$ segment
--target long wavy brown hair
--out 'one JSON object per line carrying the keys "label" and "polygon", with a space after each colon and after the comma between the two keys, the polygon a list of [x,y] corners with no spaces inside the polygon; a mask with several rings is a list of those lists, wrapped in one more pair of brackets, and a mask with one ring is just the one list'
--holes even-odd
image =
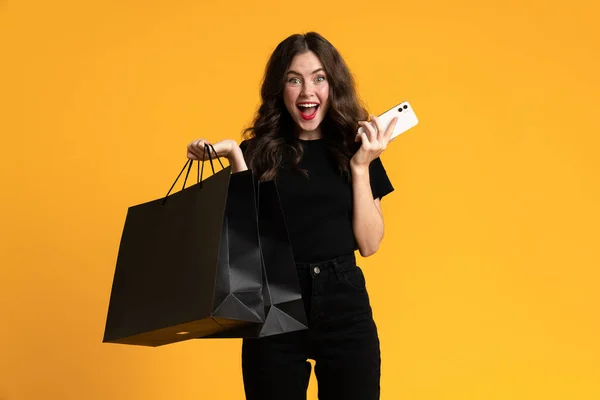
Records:
{"label": "long wavy brown hair", "polygon": [[296,55],[311,51],[315,53],[321,62],[329,83],[329,107],[321,125],[321,129],[329,157],[338,166],[340,173],[349,179],[349,162],[352,156],[360,147],[360,143],[355,143],[355,138],[358,127],[358,121],[368,119],[368,113],[357,95],[355,81],[345,61],[333,45],[317,32],[309,32],[305,34],[295,34],[288,37],[277,46],[267,63],[261,89],[261,103],[251,127],[245,129],[243,135],[248,144],[245,155],[248,165],[262,181],[276,179],[278,169],[287,157],[292,167],[307,176],[307,172],[297,167],[303,155],[302,145],[295,135],[295,123],[284,105],[283,94],[287,70]]}

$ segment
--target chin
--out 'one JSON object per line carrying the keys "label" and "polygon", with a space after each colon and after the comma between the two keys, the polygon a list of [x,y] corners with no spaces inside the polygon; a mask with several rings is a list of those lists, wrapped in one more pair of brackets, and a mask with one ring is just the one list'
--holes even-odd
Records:
{"label": "chin", "polygon": [[311,121],[306,121],[300,116],[298,116],[296,120],[297,125],[303,130],[309,132],[318,129],[322,122],[322,118],[318,117]]}
{"label": "chin", "polygon": [[304,123],[300,124],[300,126],[303,130],[308,132],[317,130],[319,127],[321,123],[321,121],[312,121],[309,123],[304,122],[306,121],[301,121]]}

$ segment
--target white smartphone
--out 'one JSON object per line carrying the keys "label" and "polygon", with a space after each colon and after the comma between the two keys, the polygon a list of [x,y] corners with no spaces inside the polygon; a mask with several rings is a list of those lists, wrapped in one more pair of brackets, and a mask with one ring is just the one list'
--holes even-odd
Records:
{"label": "white smartphone", "polygon": [[[392,134],[390,140],[418,124],[418,119],[413,109],[409,103],[405,101],[388,110],[377,117],[383,129],[386,129],[389,124],[394,117],[398,117],[398,121]],[[358,133],[364,132],[364,128],[360,126]],[[373,126],[375,125],[371,122]]]}

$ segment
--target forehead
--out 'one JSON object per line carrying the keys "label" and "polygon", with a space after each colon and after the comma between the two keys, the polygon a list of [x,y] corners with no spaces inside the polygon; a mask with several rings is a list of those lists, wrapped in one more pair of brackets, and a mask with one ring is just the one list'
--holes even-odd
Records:
{"label": "forehead", "polygon": [[292,70],[304,74],[310,74],[317,69],[323,67],[317,55],[313,51],[309,51],[297,55],[293,58],[287,71]]}

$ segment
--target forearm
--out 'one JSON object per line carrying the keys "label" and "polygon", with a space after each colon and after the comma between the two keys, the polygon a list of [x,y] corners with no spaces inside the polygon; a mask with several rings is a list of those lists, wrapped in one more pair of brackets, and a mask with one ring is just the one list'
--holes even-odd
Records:
{"label": "forearm", "polygon": [[383,237],[384,229],[384,224],[382,215],[378,209],[374,200],[370,184],[369,167],[352,167],[353,191],[353,227],[355,236],[361,255],[367,257],[375,253],[378,249]]}
{"label": "forearm", "polygon": [[247,165],[244,158],[242,151],[239,147],[234,147],[228,159],[232,168],[231,172],[234,173],[244,171],[248,169]]}

